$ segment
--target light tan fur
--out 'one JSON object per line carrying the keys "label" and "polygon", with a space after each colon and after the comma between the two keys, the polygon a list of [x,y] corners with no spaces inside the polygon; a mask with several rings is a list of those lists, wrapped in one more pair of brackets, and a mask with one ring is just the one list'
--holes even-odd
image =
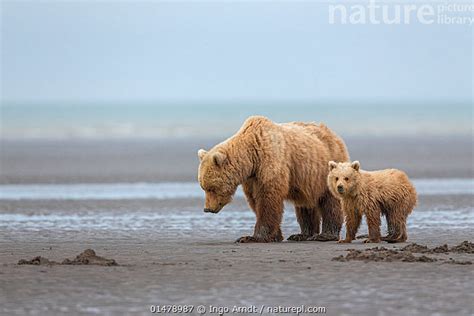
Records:
{"label": "light tan fur", "polygon": [[329,191],[326,184],[328,171],[327,164],[330,160],[345,161],[349,159],[344,142],[326,126],[321,124],[295,122],[278,124],[264,117],[255,116],[247,119],[241,128],[235,135],[208,151],[200,149],[198,153],[200,160],[198,176],[199,183],[206,194],[205,212],[217,213],[231,201],[238,185],[242,185],[249,205],[255,213],[257,219],[253,236],[244,236],[237,241],[242,242],[260,242],[281,241],[283,238],[280,227],[282,219],[284,199],[294,203],[301,233],[293,236],[292,240],[305,240],[314,235],[319,237],[321,216],[322,220],[323,239],[338,239],[343,219],[339,201]]}
{"label": "light tan fur", "polygon": [[[358,161],[341,163],[330,161],[329,166],[328,185],[333,195],[341,199],[342,207],[346,221],[346,238],[338,242],[349,243],[355,238],[363,214],[365,214],[369,230],[369,238],[364,242],[372,242],[377,243],[383,240],[390,242],[403,242],[407,240],[406,219],[416,205],[417,201],[417,192],[405,173],[396,169],[388,169],[377,171],[362,171]],[[381,238],[380,227],[381,214],[385,216],[388,224],[388,236]]]}

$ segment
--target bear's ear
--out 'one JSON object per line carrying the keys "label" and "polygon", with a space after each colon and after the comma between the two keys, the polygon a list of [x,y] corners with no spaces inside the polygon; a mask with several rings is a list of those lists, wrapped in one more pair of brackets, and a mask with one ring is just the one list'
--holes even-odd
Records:
{"label": "bear's ear", "polygon": [[199,149],[198,152],[198,156],[200,160],[201,161],[202,161],[204,157],[207,153],[207,151],[203,149]]}
{"label": "bear's ear", "polygon": [[330,171],[337,167],[337,163],[333,161],[329,161],[328,166],[329,164],[329,169]]}
{"label": "bear's ear", "polygon": [[360,167],[360,165],[359,161],[356,161],[352,162],[351,166],[354,170],[359,171]]}
{"label": "bear's ear", "polygon": [[213,159],[214,163],[218,166],[222,166],[226,160],[227,158],[227,157],[224,153],[218,152],[217,152],[213,154]]}

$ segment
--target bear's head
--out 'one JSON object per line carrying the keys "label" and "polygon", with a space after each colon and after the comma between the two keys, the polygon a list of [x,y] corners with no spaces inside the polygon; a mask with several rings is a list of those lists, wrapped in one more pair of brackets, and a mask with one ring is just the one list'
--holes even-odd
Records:
{"label": "bear's head", "polygon": [[198,151],[200,162],[198,174],[198,180],[201,187],[205,192],[205,203],[204,212],[218,213],[224,206],[232,201],[232,198],[236,191],[238,184],[235,184],[232,176],[231,167],[229,163],[227,155],[222,149],[215,148],[208,152],[202,149]]}
{"label": "bear's head", "polygon": [[357,193],[357,189],[361,179],[360,178],[361,176],[359,171],[360,167],[360,163],[358,161],[337,163],[333,161],[330,161],[329,164],[328,185],[331,191],[336,197],[339,196],[343,197],[346,196],[352,196]]}

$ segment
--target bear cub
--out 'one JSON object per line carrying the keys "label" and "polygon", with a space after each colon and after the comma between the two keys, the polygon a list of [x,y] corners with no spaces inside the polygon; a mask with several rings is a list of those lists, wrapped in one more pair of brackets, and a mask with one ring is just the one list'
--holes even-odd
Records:
{"label": "bear cub", "polygon": [[[408,216],[416,205],[417,201],[417,193],[405,172],[395,169],[388,169],[376,171],[365,171],[360,169],[359,161],[339,163],[330,160],[329,165],[330,172],[327,179],[329,188],[332,194],[339,199],[346,219],[346,238],[338,243],[349,243],[354,239],[361,222],[362,214],[366,216],[369,232],[369,237],[365,242],[379,243],[381,240],[393,243],[398,242],[403,242],[407,240],[406,221]],[[388,228],[388,235],[381,238],[380,227],[382,214],[386,217]]]}

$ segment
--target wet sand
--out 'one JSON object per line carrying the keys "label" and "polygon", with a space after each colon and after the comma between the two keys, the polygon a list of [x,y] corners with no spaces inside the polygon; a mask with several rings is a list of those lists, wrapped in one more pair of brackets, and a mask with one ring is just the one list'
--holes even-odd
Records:
{"label": "wet sand", "polygon": [[[127,314],[150,315],[150,305],[179,304],[229,307],[238,306],[324,306],[328,315],[380,315],[396,313],[411,315],[472,315],[474,298],[473,265],[448,264],[443,260],[432,262],[394,262],[332,261],[334,257],[347,254],[347,249],[365,249],[377,246],[359,240],[349,245],[316,242],[260,244],[234,244],[234,239],[251,233],[255,218],[243,199],[238,198],[217,215],[202,213],[203,199],[81,200],[0,200],[0,314],[10,315],[103,314]],[[195,179],[195,143],[173,152],[173,146],[145,149],[139,145],[126,149],[119,143],[113,143],[110,152],[100,146],[84,144],[79,149],[74,146],[61,149],[56,142],[47,147],[12,144],[2,148],[2,183],[53,183],[136,181],[179,181]],[[409,220],[409,242],[435,247],[445,244],[453,247],[465,240],[474,241],[473,195],[440,195],[436,196],[420,196],[419,205]],[[415,143],[384,143],[379,146],[357,145],[359,151],[351,149],[352,156],[377,167],[384,164],[383,157],[393,166],[408,167],[411,177],[468,177],[473,172],[465,156],[459,156],[459,165],[446,162],[454,152],[472,157],[472,147],[449,142],[450,153],[444,152],[427,145],[428,151],[415,151]],[[65,258],[73,258],[87,248],[94,249],[97,255],[115,260],[119,266],[62,265],[17,265],[19,260],[41,256],[60,262]],[[287,205],[282,229],[285,237],[299,231],[293,209]],[[474,260],[472,253],[429,254],[437,259]],[[414,149],[413,159],[403,158],[399,164],[394,164],[396,146]],[[408,243],[394,245],[383,243],[379,245],[391,249],[405,247]],[[471,172],[460,174],[461,167]],[[360,233],[367,232],[364,223]],[[38,156],[30,156],[36,149]]]}
{"label": "wet sand", "polygon": [[[328,315],[399,313],[414,315],[439,314],[471,315],[474,289],[472,265],[447,264],[443,262],[335,262],[332,258],[347,254],[347,249],[364,249],[374,247],[359,240],[350,245],[317,242],[264,244],[236,244],[232,241],[242,235],[251,233],[254,217],[240,198],[219,214],[204,214],[199,207],[203,200],[91,201],[4,201],[2,205],[0,237],[1,290],[0,301],[0,314],[86,314],[90,313],[111,314],[122,313],[149,314],[150,304],[179,304],[225,306],[296,306],[301,304],[326,307]],[[466,240],[474,240],[472,208],[472,196],[422,198],[421,197],[420,205],[409,221],[409,241],[433,247],[447,243],[452,247]],[[99,256],[115,259],[119,266],[38,266],[16,265],[19,260],[39,256],[58,261],[72,257],[88,248],[94,249]],[[298,231],[293,210],[288,208],[285,215],[283,231],[286,236]],[[444,260],[451,258],[461,261],[473,260],[473,254],[448,254],[433,255]],[[379,245],[391,249],[404,247],[407,243],[392,245],[383,243]],[[436,214],[430,210],[433,203],[441,209]],[[462,210],[454,219],[448,215],[457,210]],[[367,231],[365,224],[360,233]]]}

